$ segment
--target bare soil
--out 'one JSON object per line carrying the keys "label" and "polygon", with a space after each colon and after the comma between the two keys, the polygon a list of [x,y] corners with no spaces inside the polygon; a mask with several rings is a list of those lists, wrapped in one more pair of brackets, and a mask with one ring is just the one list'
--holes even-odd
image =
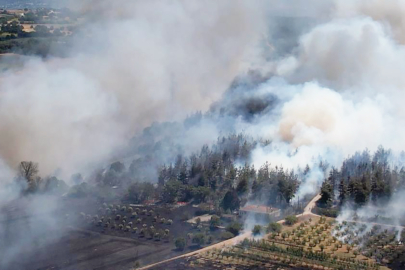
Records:
{"label": "bare soil", "polygon": [[[174,239],[180,237],[187,237],[188,232],[194,234],[200,232],[191,224],[187,223],[185,217],[191,217],[197,209],[190,206],[175,208],[168,206],[153,206],[137,207],[148,211],[153,210],[156,216],[174,220],[172,225],[157,223],[153,221],[154,215],[140,215],[142,222],[136,225],[141,228],[143,224],[152,225],[158,229],[170,229],[170,238],[159,240],[142,237],[138,234],[117,229],[106,228],[82,219],[80,212],[93,215],[97,214],[101,204],[93,199],[88,198],[82,199],[58,198],[56,205],[49,209],[39,210],[34,213],[27,207],[27,203],[18,200],[0,210],[0,269],[36,269],[40,270],[51,269],[70,269],[74,270],[89,269],[129,269],[154,263],[197,250],[207,245],[200,247],[190,245],[183,251],[175,250]],[[219,236],[223,230],[210,231],[206,226],[202,231],[207,231],[213,238],[212,245],[220,241]],[[119,212],[121,216],[128,215],[127,221],[135,221],[130,219],[131,213]],[[109,216],[114,220],[115,214],[105,215],[106,220]]]}

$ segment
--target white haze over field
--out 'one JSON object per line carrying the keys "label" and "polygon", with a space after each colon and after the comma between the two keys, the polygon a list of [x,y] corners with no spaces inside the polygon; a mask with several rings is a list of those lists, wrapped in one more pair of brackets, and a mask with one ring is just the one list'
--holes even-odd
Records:
{"label": "white haze over field", "polygon": [[[169,121],[180,120],[196,110],[206,111],[214,101],[218,101],[235,77],[253,69],[269,79],[254,90],[252,94],[274,94],[278,98],[273,110],[249,122],[239,118],[233,119],[236,129],[253,136],[272,140],[268,147],[258,147],[253,154],[253,164],[260,166],[265,162],[290,168],[312,166],[319,156],[336,166],[348,155],[365,148],[373,151],[380,145],[398,150],[405,149],[405,110],[403,105],[405,81],[404,13],[405,5],[399,0],[311,1],[311,4],[300,1],[228,1],[212,2],[190,1],[71,1],[76,9],[92,14],[83,31],[93,38],[84,40],[77,36],[69,58],[43,60],[31,58],[20,72],[3,75],[0,87],[0,156],[7,168],[2,179],[9,179],[20,160],[33,160],[39,163],[42,174],[51,174],[59,168],[65,180],[71,173],[82,172],[108,159],[116,151],[126,146],[129,138],[155,121]],[[314,19],[313,25],[303,27],[297,36],[291,35],[293,49],[279,54],[277,35],[272,35],[282,16]],[[208,141],[213,141],[222,132],[214,125],[208,122],[206,131],[202,125],[198,130],[189,132],[184,141],[189,145],[196,139],[195,149]],[[321,173],[313,171],[314,179],[301,187],[300,195],[310,192],[324,178]]]}

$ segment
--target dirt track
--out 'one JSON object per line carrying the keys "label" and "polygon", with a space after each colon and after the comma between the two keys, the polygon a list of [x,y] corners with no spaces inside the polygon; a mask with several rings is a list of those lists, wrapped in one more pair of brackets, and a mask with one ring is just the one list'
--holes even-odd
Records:
{"label": "dirt track", "polygon": [[[138,269],[143,270],[150,269],[159,265],[162,264],[182,258],[183,258],[195,255],[212,249],[219,248],[223,248],[228,246],[232,246],[243,241],[244,239],[248,238],[252,238],[252,234],[251,231],[248,231],[231,239],[215,244],[199,250],[181,255],[176,257],[172,258],[156,263],[145,266]],[[314,208],[316,203],[320,198],[320,194],[318,194],[312,199],[304,209],[303,213],[296,216],[299,217],[308,215],[315,216],[319,216],[311,212],[313,208]],[[284,223],[284,219],[277,222],[280,223]]]}

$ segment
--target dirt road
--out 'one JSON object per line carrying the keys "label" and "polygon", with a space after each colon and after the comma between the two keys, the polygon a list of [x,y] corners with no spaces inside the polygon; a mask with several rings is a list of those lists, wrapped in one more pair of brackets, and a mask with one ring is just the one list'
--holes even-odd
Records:
{"label": "dirt road", "polygon": [[[176,260],[182,258],[189,257],[206,251],[217,248],[224,248],[229,246],[233,246],[241,242],[245,239],[247,238],[249,239],[253,237],[251,231],[248,231],[231,239],[200,249],[193,252],[188,253],[159,262],[139,268],[139,270],[144,270],[152,268],[161,264]],[[319,200],[321,196],[318,194],[312,199],[304,209],[304,213],[297,215],[297,217],[307,215],[319,216],[317,215],[316,215],[311,212],[314,207],[315,207],[315,203]],[[284,220],[281,220],[276,223],[284,223]]]}
{"label": "dirt road", "polygon": [[249,231],[237,236],[233,238],[204,248],[188,253],[175,257],[162,261],[140,268],[137,269],[139,270],[143,270],[152,268],[161,264],[176,260],[181,258],[188,257],[216,248],[218,249],[236,245],[242,241],[247,238],[251,238],[253,234]]}

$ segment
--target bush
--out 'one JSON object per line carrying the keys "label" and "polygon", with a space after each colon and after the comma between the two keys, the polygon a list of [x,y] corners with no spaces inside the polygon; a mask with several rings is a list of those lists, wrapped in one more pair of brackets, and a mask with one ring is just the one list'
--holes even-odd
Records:
{"label": "bush", "polygon": [[220,236],[222,240],[227,240],[233,238],[235,235],[232,233],[228,231],[226,231],[220,234],[222,235]]}
{"label": "bush", "polygon": [[262,230],[262,226],[258,225],[255,225],[252,231],[253,235],[255,236],[261,234]]}
{"label": "bush", "polygon": [[205,235],[201,233],[198,233],[194,235],[192,239],[192,243],[197,244],[195,245],[200,246],[204,244],[205,242]]}
{"label": "bush", "polygon": [[274,222],[270,222],[272,223],[269,223],[266,229],[266,232],[269,233],[274,232],[279,233],[281,232],[282,228],[281,224]]}
{"label": "bush", "polygon": [[227,226],[226,230],[234,235],[238,235],[240,231],[242,228],[242,224],[241,224],[237,222],[235,222],[231,223],[231,224]]}
{"label": "bush", "polygon": [[186,245],[186,240],[183,238],[177,238],[175,241],[175,245],[178,250],[184,250],[184,249]]}
{"label": "bush", "polygon": [[288,225],[293,225],[298,222],[298,218],[296,216],[292,215],[288,216],[285,219],[285,223]]}
{"label": "bush", "polygon": [[329,209],[317,207],[314,210],[314,212],[318,214],[318,215],[330,217],[335,218],[338,216],[339,212],[337,209]]}
{"label": "bush", "polygon": [[213,229],[219,226],[220,224],[220,218],[216,215],[212,215],[214,216],[211,216],[210,224],[210,228]]}

